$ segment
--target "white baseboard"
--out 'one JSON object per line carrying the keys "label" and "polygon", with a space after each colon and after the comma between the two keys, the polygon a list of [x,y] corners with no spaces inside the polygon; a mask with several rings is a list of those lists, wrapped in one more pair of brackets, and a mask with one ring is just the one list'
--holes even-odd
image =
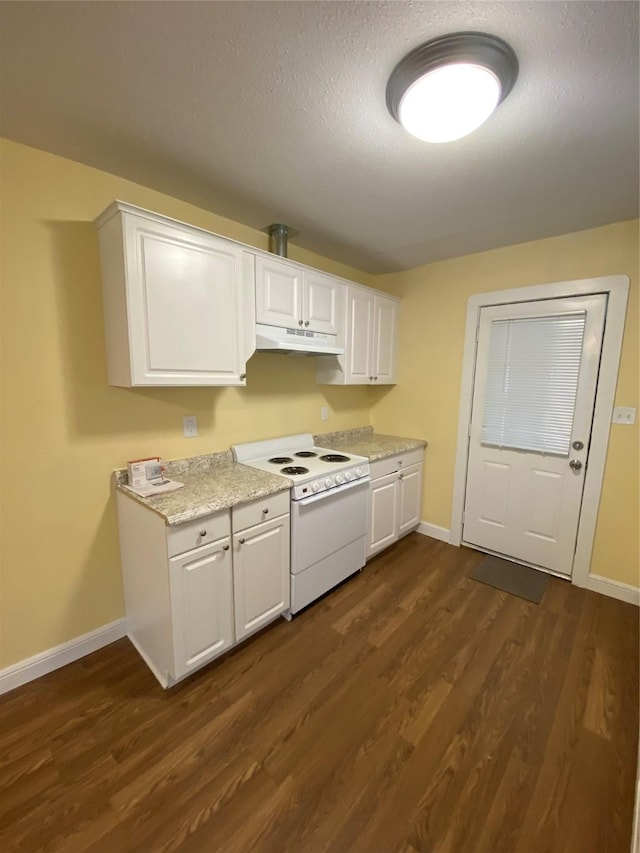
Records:
{"label": "white baseboard", "polygon": [[635,586],[616,581],[597,575],[589,574],[587,581],[587,589],[640,607],[640,588]]}
{"label": "white baseboard", "polygon": [[451,531],[448,529],[422,521],[417,528],[417,532],[435,539],[448,543],[450,543],[450,539]]}
{"label": "white baseboard", "polygon": [[126,636],[126,619],[122,618],[97,629],[4,669],[0,671],[0,694],[6,693],[18,687],[79,659],[113,642]]}

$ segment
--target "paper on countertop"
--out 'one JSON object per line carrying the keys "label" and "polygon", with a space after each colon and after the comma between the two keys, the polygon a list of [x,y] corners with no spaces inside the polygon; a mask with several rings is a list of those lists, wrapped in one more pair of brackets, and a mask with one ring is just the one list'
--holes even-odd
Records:
{"label": "paper on countertop", "polygon": [[126,486],[132,491],[139,496],[144,497],[150,497],[174,491],[184,487],[184,483],[168,479],[165,479],[154,483],[152,482],[143,485],[135,486]]}

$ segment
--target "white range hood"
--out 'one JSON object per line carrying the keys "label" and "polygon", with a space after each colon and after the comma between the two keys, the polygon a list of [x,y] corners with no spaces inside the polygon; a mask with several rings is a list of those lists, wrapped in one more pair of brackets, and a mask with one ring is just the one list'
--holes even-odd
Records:
{"label": "white range hood", "polygon": [[256,324],[256,351],[262,351],[281,352],[287,354],[312,355],[344,355],[344,348],[337,345],[337,336],[333,335],[294,328],[279,327],[262,324]]}

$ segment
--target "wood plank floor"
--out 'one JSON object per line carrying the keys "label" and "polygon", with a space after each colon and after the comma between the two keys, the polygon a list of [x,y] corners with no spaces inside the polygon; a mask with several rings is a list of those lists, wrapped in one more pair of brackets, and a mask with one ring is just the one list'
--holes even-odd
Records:
{"label": "wood plank floor", "polygon": [[631,834],[638,731],[638,609],[553,579],[540,606],[472,581],[468,576],[483,555],[413,534],[368,564],[365,570],[289,623],[282,620],[169,692],[164,693],[126,639],[4,696],[0,701],[0,849],[15,851],[212,851],[378,853],[628,853]]}

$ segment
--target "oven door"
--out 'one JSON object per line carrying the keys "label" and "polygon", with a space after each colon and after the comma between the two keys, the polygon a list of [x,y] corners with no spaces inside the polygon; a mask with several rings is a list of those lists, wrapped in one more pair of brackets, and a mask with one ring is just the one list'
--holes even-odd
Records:
{"label": "oven door", "polygon": [[[349,546],[352,553],[357,554],[357,564],[351,570],[355,572],[364,565],[364,544],[366,533],[369,477],[337,487],[313,496],[292,502],[292,518],[291,531],[292,535],[291,572],[295,575],[303,572]],[[362,559],[360,560],[358,540],[362,540]]]}

